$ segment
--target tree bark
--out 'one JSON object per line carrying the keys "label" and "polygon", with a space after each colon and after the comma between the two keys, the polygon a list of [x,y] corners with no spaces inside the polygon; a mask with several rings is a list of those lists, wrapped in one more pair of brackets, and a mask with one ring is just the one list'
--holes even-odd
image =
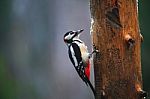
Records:
{"label": "tree bark", "polygon": [[96,99],[143,99],[144,96],[145,98],[145,93],[142,89],[141,63],[140,49],[142,38],[142,37],[139,30],[138,19],[137,8],[137,4],[136,0],[90,0],[91,14],[91,30],[93,43],[99,51],[95,56],[93,61],[94,61],[95,84],[96,95]]}

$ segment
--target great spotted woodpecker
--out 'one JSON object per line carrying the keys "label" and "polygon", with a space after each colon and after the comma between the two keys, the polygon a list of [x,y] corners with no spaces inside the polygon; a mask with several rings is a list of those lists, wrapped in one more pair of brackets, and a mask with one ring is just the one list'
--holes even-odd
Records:
{"label": "great spotted woodpecker", "polygon": [[95,49],[92,53],[88,53],[87,46],[85,46],[84,42],[79,39],[80,34],[83,30],[82,28],[81,30],[75,31],[71,31],[67,32],[64,36],[64,42],[67,44],[68,48],[69,57],[77,72],[81,78],[86,84],[87,86],[89,85],[92,90],[94,95],[95,95],[95,91],[93,86],[90,81],[90,64],[89,60],[94,52],[96,52],[96,51]]}

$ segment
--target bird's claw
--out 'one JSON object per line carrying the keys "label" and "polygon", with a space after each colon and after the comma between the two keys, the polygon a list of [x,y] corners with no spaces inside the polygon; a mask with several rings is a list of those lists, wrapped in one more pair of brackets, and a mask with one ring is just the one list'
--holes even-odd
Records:
{"label": "bird's claw", "polygon": [[97,50],[95,45],[93,43],[93,51],[90,53],[89,58],[91,58],[94,53],[98,53],[100,51]]}
{"label": "bird's claw", "polygon": [[96,47],[93,43],[93,52],[91,53],[98,53],[99,51],[99,49],[98,51]]}

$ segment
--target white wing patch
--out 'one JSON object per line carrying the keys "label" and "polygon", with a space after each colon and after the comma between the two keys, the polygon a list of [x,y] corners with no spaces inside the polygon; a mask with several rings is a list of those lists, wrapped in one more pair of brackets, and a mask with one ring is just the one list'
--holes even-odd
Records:
{"label": "white wing patch", "polygon": [[72,58],[73,58],[75,65],[76,66],[78,66],[78,64],[77,60],[75,56],[75,53],[72,46],[70,48]]}

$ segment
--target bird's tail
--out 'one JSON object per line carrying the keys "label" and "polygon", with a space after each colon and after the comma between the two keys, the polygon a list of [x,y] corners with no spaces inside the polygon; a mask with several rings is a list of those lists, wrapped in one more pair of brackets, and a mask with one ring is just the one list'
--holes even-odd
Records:
{"label": "bird's tail", "polygon": [[96,93],[96,92],[93,86],[88,78],[88,77],[85,78],[88,80],[86,80],[92,91],[95,97]]}

